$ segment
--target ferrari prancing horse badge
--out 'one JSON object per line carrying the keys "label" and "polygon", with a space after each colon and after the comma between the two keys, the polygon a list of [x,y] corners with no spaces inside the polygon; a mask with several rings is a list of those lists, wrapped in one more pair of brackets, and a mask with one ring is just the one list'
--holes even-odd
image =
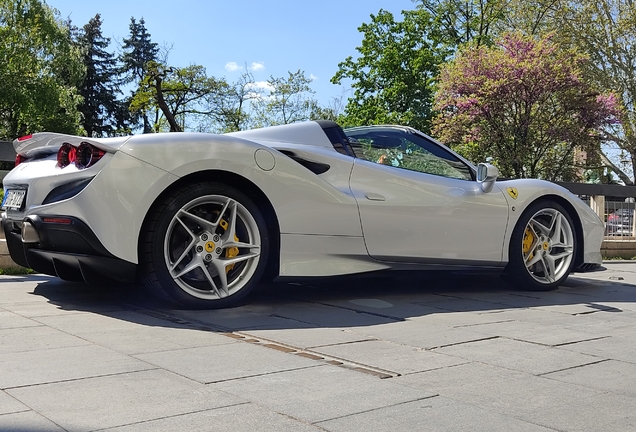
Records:
{"label": "ferrari prancing horse badge", "polygon": [[508,193],[511,197],[511,198],[516,200],[518,196],[518,190],[515,188],[510,187],[506,189]]}

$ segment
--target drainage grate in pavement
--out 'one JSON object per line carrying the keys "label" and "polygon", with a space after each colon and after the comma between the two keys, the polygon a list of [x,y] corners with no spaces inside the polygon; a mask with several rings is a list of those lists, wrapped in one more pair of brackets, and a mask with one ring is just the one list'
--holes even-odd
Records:
{"label": "drainage grate in pavement", "polygon": [[274,349],[281,352],[292,355],[296,355],[313,360],[341,367],[358,372],[368,374],[382,379],[393,378],[401,375],[398,373],[354,362],[348,360],[316,353],[302,348],[259,337],[255,337],[249,333],[237,331],[233,332],[204,323],[194,319],[187,319],[167,312],[163,312],[135,307],[138,312],[160,319],[197,329],[205,331],[211,331],[238,341],[259,345],[265,348]]}

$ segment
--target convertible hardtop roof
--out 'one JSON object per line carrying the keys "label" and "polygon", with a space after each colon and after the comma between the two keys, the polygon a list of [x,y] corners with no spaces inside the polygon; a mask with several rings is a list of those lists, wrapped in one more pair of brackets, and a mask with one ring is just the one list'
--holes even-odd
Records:
{"label": "convertible hardtop roof", "polygon": [[227,135],[241,138],[256,142],[267,146],[276,147],[277,145],[289,143],[317,146],[332,149],[340,153],[347,154],[353,156],[348,140],[343,130],[336,122],[327,120],[316,120],[269,127],[229,133]]}

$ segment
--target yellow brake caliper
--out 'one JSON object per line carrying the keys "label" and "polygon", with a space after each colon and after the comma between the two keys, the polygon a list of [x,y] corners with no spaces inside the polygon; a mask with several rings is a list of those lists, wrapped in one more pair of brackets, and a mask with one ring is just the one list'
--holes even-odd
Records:
{"label": "yellow brake caliper", "polygon": [[[231,247],[226,250],[225,257],[228,258],[232,258],[238,256],[240,250],[236,247]],[[229,225],[228,222],[223,219],[218,224],[226,231]],[[233,269],[235,264],[231,264],[227,266],[226,267],[226,273],[228,273]],[[239,239],[235,233],[234,240],[239,243]]]}
{"label": "yellow brake caliper", "polygon": [[[524,256],[529,253],[530,253],[534,242],[534,237],[531,230],[527,227],[524,234],[524,237],[522,242],[523,252]],[[533,255],[533,254],[528,255],[528,260],[532,259]]]}

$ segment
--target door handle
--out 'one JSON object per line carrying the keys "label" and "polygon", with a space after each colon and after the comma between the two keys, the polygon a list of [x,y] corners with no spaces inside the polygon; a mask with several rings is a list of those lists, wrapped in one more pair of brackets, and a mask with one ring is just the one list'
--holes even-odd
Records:
{"label": "door handle", "polygon": [[368,200],[379,201],[384,201],[387,199],[382,195],[377,193],[369,192],[365,192],[365,195]]}

